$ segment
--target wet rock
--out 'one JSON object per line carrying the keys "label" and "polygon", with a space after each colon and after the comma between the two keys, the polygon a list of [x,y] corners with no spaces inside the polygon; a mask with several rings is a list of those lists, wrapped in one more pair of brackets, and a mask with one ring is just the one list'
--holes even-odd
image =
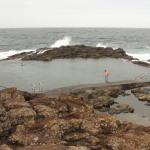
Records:
{"label": "wet rock", "polygon": [[148,87],[144,87],[146,88],[139,88],[133,89],[131,92],[139,99],[137,100],[144,101],[150,102],[150,88]]}
{"label": "wet rock", "polygon": [[147,103],[144,105],[149,106],[150,106],[150,103]]}
{"label": "wet rock", "polygon": [[95,101],[94,99],[93,104],[94,109],[98,109],[100,111],[106,111],[104,110],[108,111],[110,107],[110,106],[114,104],[114,101],[111,97],[107,96],[100,96],[102,97],[98,97]]}
{"label": "wet rock", "polygon": [[132,61],[132,63],[142,66],[146,67],[150,67],[150,63],[138,60],[134,61]]}
{"label": "wet rock", "polygon": [[[95,59],[108,57],[115,58],[122,58],[130,60],[132,59],[132,57],[127,55],[124,50],[120,48],[115,50],[113,48],[109,47],[105,48],[103,47],[95,48],[97,47],[92,47],[81,45],[77,45],[73,46],[63,46],[59,48],[55,48],[51,49],[48,48],[43,50],[44,49],[40,49],[35,52],[36,53],[30,53],[30,56],[29,53],[24,53],[17,55],[19,54],[9,57],[8,59],[22,58],[22,60],[34,60],[49,61],[53,59],[73,58],[95,58]],[[43,51],[43,53],[39,53],[39,51]]]}
{"label": "wet rock", "polygon": [[131,106],[124,104],[121,105],[119,104],[116,105],[111,107],[109,111],[110,114],[114,114],[125,113],[133,113],[134,112],[134,108],[131,107]]}

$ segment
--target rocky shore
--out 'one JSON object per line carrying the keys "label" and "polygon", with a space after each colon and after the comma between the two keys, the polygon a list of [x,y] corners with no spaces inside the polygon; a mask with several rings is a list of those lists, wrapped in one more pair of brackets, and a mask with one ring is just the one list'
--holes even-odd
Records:
{"label": "rocky shore", "polygon": [[132,57],[127,55],[124,50],[120,48],[115,50],[113,48],[109,47],[106,48],[102,47],[97,47],[99,48],[87,46],[81,45],[77,45],[73,46],[63,46],[59,48],[44,48],[36,50],[36,52],[32,52],[23,53],[15,55],[12,56],[7,59],[13,59],[20,58],[23,60],[34,60],[49,61],[55,59],[75,58],[94,58],[94,59],[110,57],[111,58],[122,58],[130,60],[132,59]]}
{"label": "rocky shore", "polygon": [[18,90],[14,88],[5,89],[0,91],[0,150],[74,150],[110,150],[108,149],[117,150],[150,150],[150,126],[146,127],[126,122],[121,122],[109,114],[120,113],[133,113],[134,109],[129,106],[122,106],[118,103],[114,103],[114,99],[120,95],[125,95],[125,90],[133,89],[133,92],[138,87],[146,86],[149,84],[143,83],[139,84],[130,84],[122,86],[97,87],[77,89],[65,94],[61,94],[55,97],[42,93],[31,93]]}
{"label": "rocky shore", "polygon": [[136,58],[134,58],[131,56],[127,55],[125,51],[122,48],[114,49],[110,47],[105,47],[107,48],[101,47],[93,47],[82,45],[76,45],[72,46],[64,46],[57,48],[44,48],[38,49],[35,51],[29,52],[25,52],[18,54],[10,56],[6,59],[4,60],[20,59],[26,61],[30,60],[43,61],[50,61],[56,59],[70,59],[81,58],[85,59],[90,58],[94,59],[107,58],[119,58],[128,60],[135,64],[146,67],[150,67],[150,63],[141,61]]}
{"label": "rocky shore", "polygon": [[132,93],[141,101],[145,101],[149,103],[150,103],[150,87],[145,87],[143,88],[142,86],[141,88],[137,88],[132,90]]}

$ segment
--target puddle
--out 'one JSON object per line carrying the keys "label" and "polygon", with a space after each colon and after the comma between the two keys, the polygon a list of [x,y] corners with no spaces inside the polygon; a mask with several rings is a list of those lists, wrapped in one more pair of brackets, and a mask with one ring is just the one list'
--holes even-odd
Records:
{"label": "puddle", "polygon": [[119,96],[115,101],[120,103],[121,104],[127,104],[134,108],[134,113],[123,113],[115,115],[116,117],[122,121],[128,121],[133,123],[142,125],[146,126],[150,126],[150,105],[146,102],[142,102],[137,99],[130,91],[127,91],[127,94],[131,94],[127,96]]}

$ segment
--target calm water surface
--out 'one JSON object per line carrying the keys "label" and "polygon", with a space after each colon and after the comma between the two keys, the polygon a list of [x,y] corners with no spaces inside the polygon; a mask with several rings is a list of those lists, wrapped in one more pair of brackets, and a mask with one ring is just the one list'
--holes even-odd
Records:
{"label": "calm water surface", "polygon": [[109,71],[110,75],[110,81],[131,80],[132,80],[144,73],[148,75],[150,73],[150,69],[132,64],[130,62],[119,59],[97,59],[99,60],[89,59],[86,60],[82,59],[73,59],[75,60],[67,59],[57,59],[59,60],[54,60],[49,62],[45,62],[29,61],[21,62],[20,60],[12,61],[1,61],[0,64],[0,85],[7,86],[5,87],[10,87],[14,86],[20,89],[25,90],[32,91],[35,87],[37,91],[38,90],[40,86],[41,90],[47,90],[61,87],[81,84],[96,83],[104,82],[103,71],[106,67]]}

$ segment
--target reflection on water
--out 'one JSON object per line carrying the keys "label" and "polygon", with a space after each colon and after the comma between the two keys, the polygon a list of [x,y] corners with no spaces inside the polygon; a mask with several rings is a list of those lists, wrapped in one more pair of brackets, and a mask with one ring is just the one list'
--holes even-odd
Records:
{"label": "reflection on water", "polygon": [[117,115],[116,115],[120,120],[125,121],[129,121],[134,123],[143,125],[148,126],[150,126],[150,107],[146,105],[145,106],[146,102],[142,102],[137,99],[130,91],[127,92],[131,95],[127,96],[119,96],[115,101],[120,103],[121,104],[127,104],[134,108],[134,113],[124,113]]}
{"label": "reflection on water", "polygon": [[60,59],[58,60],[54,60],[50,62],[46,62],[30,61],[21,62],[20,60],[14,61],[4,61],[0,62],[0,85],[7,86],[5,87],[10,87],[14,86],[20,89],[25,90],[32,91],[34,87],[37,90],[45,90],[57,88],[65,86],[68,86],[81,84],[96,83],[104,82],[103,71],[106,67],[109,71],[110,75],[110,81],[129,80],[136,79],[134,78],[144,73],[146,74],[146,73],[150,72],[150,69],[143,67],[135,65],[127,61],[119,59],[96,59],[98,60],[92,59]]}

